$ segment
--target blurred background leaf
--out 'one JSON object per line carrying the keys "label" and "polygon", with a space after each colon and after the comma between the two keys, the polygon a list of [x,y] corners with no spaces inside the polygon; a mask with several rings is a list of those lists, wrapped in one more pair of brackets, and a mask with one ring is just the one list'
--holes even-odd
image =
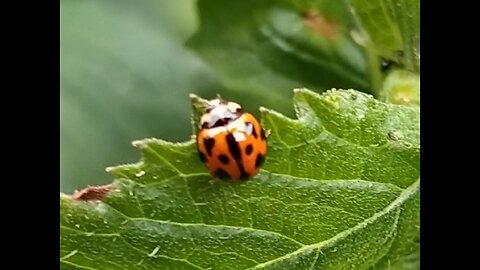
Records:
{"label": "blurred background leaf", "polygon": [[240,1],[201,0],[198,3],[200,22],[199,31],[188,41],[188,45],[196,50],[215,70],[221,83],[234,95],[251,96],[253,100],[269,101],[273,109],[284,111],[291,94],[291,88],[304,87],[320,92],[332,88],[352,88],[367,92],[372,92],[364,49],[352,41],[350,34],[353,23],[346,1],[318,0],[314,1],[290,1],[286,0],[266,1],[245,0]]}
{"label": "blurred background leaf", "polygon": [[189,103],[188,93],[192,92],[211,97],[218,90],[211,72],[199,59],[182,45],[184,40],[194,32],[197,26],[197,19],[194,2],[189,0],[165,1],[145,1],[139,2],[123,1],[61,0],[61,186],[61,191],[70,192],[77,188],[95,184],[111,182],[111,177],[104,172],[105,167],[117,164],[137,161],[138,155],[131,146],[131,140],[149,137],[159,137],[171,140],[187,140],[191,135]]}
{"label": "blurred background leaf", "polygon": [[411,72],[419,72],[420,64],[420,0],[351,0],[352,7],[367,35],[366,45],[372,48],[379,56],[396,62],[404,67]]}

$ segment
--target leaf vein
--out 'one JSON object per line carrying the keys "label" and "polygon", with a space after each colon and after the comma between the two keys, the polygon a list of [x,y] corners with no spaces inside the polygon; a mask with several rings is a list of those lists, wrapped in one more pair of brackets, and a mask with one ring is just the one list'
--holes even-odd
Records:
{"label": "leaf vein", "polygon": [[317,249],[317,251],[315,259],[314,259],[312,264],[311,265],[309,269],[312,270],[313,270],[319,258],[320,252],[321,252],[320,249]]}
{"label": "leaf vein", "polygon": [[78,268],[92,270],[97,270],[97,268],[94,268],[86,266],[71,262],[71,261],[64,260],[60,259],[60,263],[61,262],[65,264],[73,266]]}
{"label": "leaf vein", "polygon": [[246,199],[239,195],[232,189],[232,192],[233,196],[237,197],[243,201],[245,202],[249,215],[250,227],[253,228],[253,216],[252,211],[250,205],[250,204]]}
{"label": "leaf vein", "polygon": [[155,220],[147,218],[130,218],[131,221],[148,221],[156,223],[166,224],[170,224],[185,227],[197,226],[201,227],[214,228],[223,228],[238,229],[248,231],[258,232],[262,232],[270,234],[275,235],[288,240],[297,244],[301,246],[302,246],[306,245],[294,239],[280,233],[272,231],[269,231],[261,229],[241,226],[221,225],[216,225],[200,223],[180,223],[176,222],[168,221]]}
{"label": "leaf vein", "polygon": [[119,234],[117,233],[106,233],[88,232],[84,231],[76,229],[76,228],[69,227],[64,225],[60,225],[60,229],[61,228],[80,234],[85,234],[88,236],[94,235],[97,236],[119,236]]}
{"label": "leaf vein", "polygon": [[236,256],[257,264],[260,263],[254,259],[249,258],[243,255],[239,254],[235,252],[215,252],[207,250],[199,250],[201,251],[209,253],[213,255],[221,255],[219,256],[226,255],[234,255]]}
{"label": "leaf vein", "polygon": [[194,199],[190,191],[190,188],[189,188],[187,179],[185,177],[183,178],[185,185],[185,187],[187,195],[191,201],[191,202],[193,206],[196,210],[201,223],[205,223],[204,219],[199,207],[198,207],[197,203]]}
{"label": "leaf vein", "polygon": [[167,159],[160,154],[154,149],[148,145],[146,145],[145,148],[146,149],[150,150],[153,153],[160,159],[168,166],[173,169],[173,170],[177,172],[178,175],[184,177],[185,175],[175,166]]}
{"label": "leaf vein", "polygon": [[389,211],[396,210],[398,206],[406,200],[412,195],[413,195],[418,188],[420,180],[419,178],[418,180],[406,189],[399,195],[397,199],[387,206],[381,211],[366,219],[355,226],[351,228],[345,230],[341,232],[329,239],[316,243],[308,245],[304,245],[292,252],[286,254],[282,256],[260,264],[256,266],[248,269],[254,269],[272,264],[283,259],[287,259],[291,256],[309,249],[313,249],[317,248],[321,251],[321,248],[326,246],[339,240],[344,238],[354,231],[358,229],[366,226],[370,223],[374,222],[378,218],[388,213]]}
{"label": "leaf vein", "polygon": [[120,269],[125,269],[124,267],[108,259],[102,257],[93,259],[84,252],[78,252],[81,254],[87,259],[91,261],[95,261],[100,259],[101,261],[106,263],[109,264],[114,265],[114,266],[119,268]]}

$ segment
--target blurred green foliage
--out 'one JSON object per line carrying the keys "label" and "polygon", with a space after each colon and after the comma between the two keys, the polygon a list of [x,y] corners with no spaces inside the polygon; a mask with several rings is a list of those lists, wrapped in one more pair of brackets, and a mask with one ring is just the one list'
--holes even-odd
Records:
{"label": "blurred green foliage", "polygon": [[[347,7],[344,1],[335,1],[335,7],[332,0],[316,1],[291,1],[287,0],[265,1],[248,0],[235,2],[212,0],[201,0],[199,4],[199,11],[202,22],[199,30],[188,43],[215,66],[221,66],[221,73],[229,87],[243,88],[243,80],[237,80],[244,74],[255,81],[250,81],[253,91],[292,91],[284,86],[312,88],[319,92],[333,87],[344,88],[348,87],[368,92],[370,88],[363,49],[352,40],[347,26]],[[236,61],[234,66],[228,59]],[[249,76],[257,73],[257,77]]]}
{"label": "blurred green foliage", "polygon": [[193,92],[211,96],[218,90],[211,72],[198,58],[181,44],[195,31],[198,23],[193,1],[188,0],[166,1],[144,1],[140,2],[122,1],[86,1],[61,0],[61,190],[67,192],[89,185],[111,182],[111,177],[104,172],[105,167],[121,163],[137,161],[138,155],[131,145],[131,140],[149,137],[160,137],[172,140],[187,140],[191,134],[188,92]]}

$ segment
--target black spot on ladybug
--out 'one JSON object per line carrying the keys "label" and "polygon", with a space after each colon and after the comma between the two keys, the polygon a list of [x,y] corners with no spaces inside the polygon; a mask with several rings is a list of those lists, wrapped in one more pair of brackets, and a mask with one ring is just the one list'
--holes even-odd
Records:
{"label": "black spot on ladybug", "polygon": [[213,138],[205,138],[204,140],[204,144],[206,148],[208,156],[212,156],[212,151],[215,144],[215,139]]}
{"label": "black spot on ladybug", "polygon": [[264,160],[264,158],[262,154],[260,153],[259,153],[256,158],[255,164],[256,168],[258,168],[263,164]]}
{"label": "black spot on ladybug", "polygon": [[225,171],[223,169],[219,169],[215,172],[215,176],[219,178],[220,179],[227,179],[231,178],[229,174]]}
{"label": "black spot on ladybug", "polygon": [[[252,136],[253,134],[254,138],[258,138],[258,135],[256,131],[255,127],[252,126]],[[251,123],[248,122],[246,123],[251,125]]]}
{"label": "black spot on ladybug", "polygon": [[240,160],[241,158],[241,151],[239,146],[234,137],[232,133],[229,133],[226,137],[227,144],[229,149],[229,151],[235,160]]}
{"label": "black spot on ladybug", "polygon": [[214,124],[212,127],[218,127],[226,125],[231,119],[232,118],[220,118],[222,119],[218,119]]}
{"label": "black spot on ladybug", "polygon": [[205,163],[207,160],[207,158],[203,152],[199,151],[198,154],[199,152],[199,156],[202,163]]}
{"label": "black spot on ladybug", "polygon": [[229,150],[230,153],[235,160],[240,172],[241,172],[240,177],[241,180],[245,180],[249,178],[249,174],[245,171],[241,158],[241,150],[238,143],[237,142],[234,137],[231,133],[226,136],[226,139]]}
{"label": "black spot on ladybug", "polygon": [[266,140],[266,135],[263,129],[261,129],[261,138],[262,140]]}
{"label": "black spot on ladybug", "polygon": [[240,161],[242,160],[237,160],[237,164],[240,171],[240,175],[239,179],[243,181],[248,180],[250,176],[245,170],[245,169],[242,162]]}
{"label": "black spot on ladybug", "polygon": [[254,145],[250,144],[246,146],[246,153],[247,155],[251,155],[253,151],[253,146]]}
{"label": "black spot on ladybug", "polygon": [[228,156],[227,156],[223,154],[222,154],[218,156],[219,161],[222,163],[226,165],[229,163],[229,159]]}

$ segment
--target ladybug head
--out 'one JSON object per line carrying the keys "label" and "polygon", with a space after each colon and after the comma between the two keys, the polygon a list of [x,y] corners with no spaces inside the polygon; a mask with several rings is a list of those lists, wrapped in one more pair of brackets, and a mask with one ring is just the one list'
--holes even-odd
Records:
{"label": "ladybug head", "polygon": [[209,101],[205,112],[202,116],[201,121],[201,128],[209,128],[223,126],[238,118],[243,112],[242,107],[237,103],[228,101],[218,97]]}

